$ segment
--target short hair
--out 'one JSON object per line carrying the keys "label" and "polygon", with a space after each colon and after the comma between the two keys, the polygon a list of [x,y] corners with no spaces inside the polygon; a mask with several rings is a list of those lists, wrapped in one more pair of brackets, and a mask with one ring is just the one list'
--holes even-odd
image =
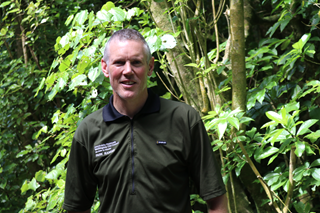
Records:
{"label": "short hair", "polygon": [[137,31],[133,29],[121,29],[112,34],[112,35],[108,41],[105,46],[103,58],[103,59],[108,65],[109,53],[109,47],[111,42],[115,40],[123,41],[130,40],[139,41],[143,43],[146,56],[147,56],[147,62],[149,63],[151,59],[151,52],[149,47],[143,36]]}

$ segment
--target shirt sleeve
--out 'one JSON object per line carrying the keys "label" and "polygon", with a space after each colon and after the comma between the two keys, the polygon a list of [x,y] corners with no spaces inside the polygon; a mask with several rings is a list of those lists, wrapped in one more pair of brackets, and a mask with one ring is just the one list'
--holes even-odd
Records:
{"label": "shirt sleeve", "polygon": [[192,126],[190,130],[191,144],[189,164],[189,169],[190,175],[193,180],[195,185],[198,189],[199,193],[203,200],[207,200],[223,195],[226,191],[225,186],[222,180],[221,171],[220,167],[215,159],[213,151],[207,133],[203,124],[201,119]]}
{"label": "shirt sleeve", "polygon": [[65,210],[72,211],[85,211],[91,208],[94,200],[97,189],[97,183],[90,168],[89,163],[89,155],[86,147],[74,138],[72,144],[67,168],[67,172],[65,188],[65,195],[63,207]]}

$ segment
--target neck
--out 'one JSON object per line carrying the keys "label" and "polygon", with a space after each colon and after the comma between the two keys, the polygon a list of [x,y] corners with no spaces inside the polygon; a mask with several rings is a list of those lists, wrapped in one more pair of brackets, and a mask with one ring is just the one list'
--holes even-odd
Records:
{"label": "neck", "polygon": [[137,100],[125,100],[119,97],[114,95],[113,100],[113,105],[118,112],[129,117],[131,119],[141,110],[145,103],[148,97],[148,92],[146,92],[146,93],[144,96]]}

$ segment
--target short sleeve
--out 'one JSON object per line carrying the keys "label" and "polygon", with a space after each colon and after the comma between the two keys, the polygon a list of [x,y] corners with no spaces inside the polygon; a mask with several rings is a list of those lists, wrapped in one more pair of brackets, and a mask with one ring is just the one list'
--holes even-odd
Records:
{"label": "short sleeve", "polygon": [[94,200],[97,189],[97,184],[89,165],[89,156],[86,147],[79,142],[74,138],[72,144],[67,168],[67,172],[65,190],[65,197],[64,201],[63,208],[69,211],[85,211],[91,208]]}
{"label": "short sleeve", "polygon": [[199,192],[199,195],[205,200],[209,200],[209,199],[223,195],[226,191],[221,175],[221,170],[214,156],[210,142],[206,131],[202,121],[200,120],[190,128],[190,132],[191,142],[191,146],[189,158],[189,172],[192,179]]}

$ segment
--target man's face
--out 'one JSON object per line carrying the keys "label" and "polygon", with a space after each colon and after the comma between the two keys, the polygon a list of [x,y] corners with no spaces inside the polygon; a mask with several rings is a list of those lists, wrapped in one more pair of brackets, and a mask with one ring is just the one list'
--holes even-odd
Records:
{"label": "man's face", "polygon": [[154,65],[154,58],[152,58],[148,64],[147,60],[147,56],[144,49],[143,42],[132,40],[125,40],[121,41],[116,39],[111,42],[109,47],[109,51],[108,66],[104,60],[101,61],[102,70],[105,76],[110,79],[110,83],[113,89],[114,99],[114,104],[117,104],[118,101],[144,101],[147,96],[147,76],[151,76]]}

